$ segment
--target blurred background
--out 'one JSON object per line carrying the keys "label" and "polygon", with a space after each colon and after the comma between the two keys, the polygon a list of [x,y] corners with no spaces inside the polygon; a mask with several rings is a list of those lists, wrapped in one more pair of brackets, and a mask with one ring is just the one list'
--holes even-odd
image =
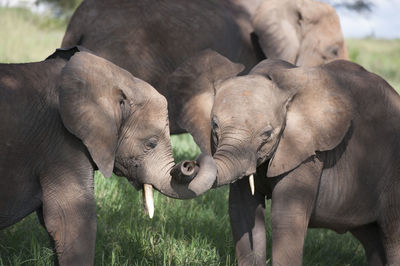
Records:
{"label": "blurred background", "polygon": [[[351,59],[369,70],[382,76],[396,89],[400,89],[400,79],[391,63],[400,62],[399,42],[400,36],[400,0],[321,0],[334,6],[341,20],[342,30],[347,41]],[[59,46],[67,24],[73,12],[82,0],[0,0],[0,36],[2,40],[0,44],[0,62],[24,62],[41,60],[51,53],[54,48]],[[36,46],[34,51],[27,49],[28,43],[32,43]]]}
{"label": "blurred background", "polygon": [[[187,201],[180,201],[166,198],[155,192],[155,216],[151,221],[142,211],[141,195],[123,178],[114,177],[106,179],[96,172],[95,181],[95,188],[98,224],[96,246],[96,265],[236,265],[228,214],[228,187],[211,191],[200,197]],[[368,70],[381,76],[400,92],[400,0],[325,0],[335,7],[341,20],[342,29],[345,36],[351,60],[360,64]],[[0,0],[0,63],[17,63],[39,61],[44,59],[60,45],[69,19],[81,0]],[[0,265],[52,265],[52,252],[49,247],[47,233],[40,226],[34,213],[19,223],[0,232]],[[307,235],[304,258],[304,265],[365,265],[364,251],[361,245],[348,234],[339,235],[332,231],[312,229]],[[176,161],[194,157],[200,152],[189,134],[172,136],[173,150]],[[269,215],[267,210],[266,225],[269,226]],[[271,236],[269,227],[268,232],[269,241]],[[269,244],[268,249],[269,258],[271,253]]]}

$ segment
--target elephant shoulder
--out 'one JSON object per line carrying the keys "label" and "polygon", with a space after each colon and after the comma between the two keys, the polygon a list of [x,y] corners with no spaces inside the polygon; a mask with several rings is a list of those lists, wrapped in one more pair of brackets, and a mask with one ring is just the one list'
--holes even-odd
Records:
{"label": "elephant shoulder", "polygon": [[362,72],[367,72],[367,70],[360,65],[356,63],[346,60],[335,60],[323,65],[321,65],[321,68],[336,72],[346,72],[351,71],[352,73],[357,72],[357,73]]}
{"label": "elephant shoulder", "polygon": [[383,99],[393,94],[393,97],[398,97],[398,95],[395,91],[383,78],[378,75],[374,73],[370,72],[360,65],[353,62],[348,61],[344,60],[337,60],[321,66],[320,68],[324,70],[332,79],[332,80],[342,88],[349,90],[355,95],[357,96],[356,99],[364,99],[368,97],[376,98],[378,102]]}
{"label": "elephant shoulder", "polygon": [[340,88],[342,94],[347,93],[355,112],[354,115],[360,122],[365,123],[377,128],[388,127],[388,131],[393,131],[397,126],[397,122],[400,118],[400,96],[382,77],[367,70],[361,66],[352,62],[341,60],[337,60],[321,67],[334,83],[336,87]]}

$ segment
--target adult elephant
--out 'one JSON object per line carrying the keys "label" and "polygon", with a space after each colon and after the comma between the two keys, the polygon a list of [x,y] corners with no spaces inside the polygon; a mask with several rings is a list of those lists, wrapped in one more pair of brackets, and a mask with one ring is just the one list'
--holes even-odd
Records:
{"label": "adult elephant", "polygon": [[[297,64],[308,65],[319,64],[335,58],[346,58],[347,54],[338,18],[333,8],[321,3],[309,0],[284,1],[272,0],[226,0],[222,1],[186,0],[116,0],[112,1],[98,0],[84,0],[72,17],[63,40],[62,47],[81,45],[127,70],[137,77],[148,82],[167,98],[169,111],[171,134],[186,132],[177,122],[176,113],[180,113],[175,104],[175,95],[171,95],[165,90],[168,76],[188,58],[207,48],[213,49],[231,60],[244,64],[247,72],[256,64],[265,57],[264,53],[271,58],[280,57]],[[201,104],[201,99],[193,97],[192,101]]]}
{"label": "adult elephant", "polygon": [[[215,180],[216,166],[211,157],[202,155],[199,159],[200,169],[190,162],[175,167],[170,142],[167,113],[166,99],[147,83],[134,77],[128,72],[106,60],[87,52],[78,52],[79,47],[68,50],[59,50],[42,62],[23,64],[0,64],[0,160],[0,229],[15,223],[35,210],[41,222],[48,232],[57,253],[58,261],[61,265],[92,265],[94,260],[94,250],[96,230],[96,218],[93,185],[93,171],[98,169],[108,178],[113,172],[126,176],[135,187],[145,189],[145,200],[148,211],[152,215],[151,185],[167,196],[178,198],[191,198],[202,193],[212,186]],[[198,174],[193,180],[186,184],[181,184],[181,168],[185,174]],[[173,178],[170,174],[171,168],[175,174]]]}
{"label": "adult elephant", "polygon": [[300,66],[314,66],[322,64],[335,59],[348,59],[348,53],[341,30],[339,18],[332,7],[325,3],[312,0],[226,0],[229,8],[233,9],[235,19],[247,36],[251,36],[257,49],[271,59],[281,59]]}
{"label": "adult elephant", "polygon": [[[240,265],[266,265],[265,198],[272,200],[271,211],[272,235],[272,265],[301,265],[305,235],[308,227],[323,227],[342,233],[349,231],[361,242],[365,249],[369,265],[397,265],[400,260],[400,196],[399,192],[400,136],[400,97],[388,83],[354,63],[338,60],[313,68],[297,67],[287,62],[278,60],[267,60],[260,63],[245,76],[234,77],[243,67],[212,51],[208,50],[189,60],[174,72],[169,81],[168,90],[179,91],[184,87],[187,91],[177,105],[181,108],[195,108],[186,99],[190,94],[202,97],[205,106],[211,106],[198,111],[207,112],[212,121],[200,127],[190,114],[182,115],[180,122],[195,138],[204,150],[212,150],[218,168],[216,186],[232,183],[229,198],[230,219],[235,243],[237,259]],[[250,181],[254,173],[255,188]],[[222,68],[227,72],[220,76]]]}

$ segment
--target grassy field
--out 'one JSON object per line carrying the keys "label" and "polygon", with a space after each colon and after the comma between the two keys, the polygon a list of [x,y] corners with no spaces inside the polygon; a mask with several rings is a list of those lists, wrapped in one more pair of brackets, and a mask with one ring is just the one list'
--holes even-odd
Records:
{"label": "grassy field", "polygon": [[[155,217],[151,220],[144,214],[140,194],[125,179],[116,177],[106,179],[96,172],[95,181],[95,189],[98,225],[96,247],[96,265],[235,265],[234,247],[233,247],[228,215],[228,187],[211,191],[195,199],[186,201],[172,200],[155,192]],[[24,10],[0,8],[0,62],[24,62],[42,60],[60,44],[65,26],[51,19],[37,17]],[[40,225],[34,213],[17,224],[0,232],[0,265],[52,265],[52,255],[45,230]],[[348,234],[340,235],[328,230],[309,230],[305,246],[304,265],[362,265],[366,263],[362,246]],[[361,64],[366,68],[381,75],[395,88],[400,89],[400,41],[368,40],[348,40],[351,59]],[[189,134],[171,137],[176,161],[194,157],[199,151]],[[269,211],[267,211],[267,223],[269,227]],[[267,234],[270,240],[270,227]],[[270,244],[267,251],[270,257]]]}
{"label": "grassy field", "polygon": [[0,8],[0,61],[4,63],[19,62],[30,62],[42,60],[52,53],[56,47],[60,46],[61,42],[66,26],[59,21],[45,17],[34,16],[29,10],[18,8]]}
{"label": "grassy field", "polygon": [[347,39],[347,44],[351,60],[361,65],[368,70],[379,75],[387,81],[393,87],[399,92],[400,90],[400,40],[388,40],[366,39],[359,40],[357,39]]}

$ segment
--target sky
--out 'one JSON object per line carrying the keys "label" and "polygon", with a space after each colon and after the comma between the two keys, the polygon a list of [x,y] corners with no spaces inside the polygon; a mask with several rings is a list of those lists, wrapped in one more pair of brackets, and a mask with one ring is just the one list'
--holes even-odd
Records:
{"label": "sky", "polygon": [[[384,38],[389,39],[396,38],[400,39],[400,0],[370,0],[374,5],[371,13],[361,14],[341,8],[336,10],[340,18],[343,32],[345,37],[351,37],[356,38],[369,37]],[[38,7],[34,5],[35,0],[0,0],[0,5],[8,5],[12,6],[20,4],[21,2],[26,4],[36,11],[44,10],[44,7]]]}
{"label": "sky", "polygon": [[400,0],[370,0],[374,5],[371,13],[364,14],[360,14],[341,8],[337,9],[337,12],[340,18],[343,33],[345,37],[352,37],[359,38],[369,36],[388,39],[395,38],[400,38]]}

